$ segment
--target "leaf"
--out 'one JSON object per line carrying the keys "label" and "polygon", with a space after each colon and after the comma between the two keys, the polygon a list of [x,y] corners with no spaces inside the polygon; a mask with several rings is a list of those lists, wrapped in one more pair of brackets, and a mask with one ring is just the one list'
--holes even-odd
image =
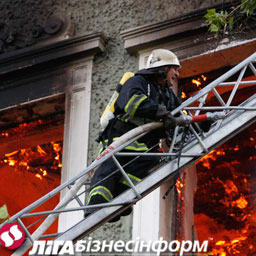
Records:
{"label": "leaf", "polygon": [[1,207],[0,208],[0,219],[5,219],[9,217],[9,215],[6,204]]}
{"label": "leaf", "polygon": [[233,28],[234,20],[234,16],[231,16],[229,19],[229,30],[232,30]]}
{"label": "leaf", "polygon": [[249,17],[256,14],[256,0],[241,0],[241,4],[236,7],[231,8],[232,11],[221,10],[218,12],[214,9],[209,9],[205,15],[206,22],[209,27],[209,31],[214,33],[218,36],[221,32],[225,34],[229,32],[226,31],[230,31],[234,30],[235,25],[239,28],[237,29],[241,29],[246,25],[242,23],[241,23],[240,27],[238,23],[241,19],[241,17],[247,20],[245,16]]}
{"label": "leaf", "polygon": [[214,24],[211,24],[209,28],[209,29],[211,32],[215,32],[218,33],[220,28],[218,28],[220,27]]}
{"label": "leaf", "polygon": [[215,16],[216,12],[216,10],[214,9],[208,9],[207,12],[207,14],[203,16],[206,18],[209,18],[213,16]]}
{"label": "leaf", "polygon": [[246,0],[242,0],[241,12],[244,13],[248,16],[249,16],[253,15],[256,9],[256,1],[254,0],[249,0],[251,1]]}

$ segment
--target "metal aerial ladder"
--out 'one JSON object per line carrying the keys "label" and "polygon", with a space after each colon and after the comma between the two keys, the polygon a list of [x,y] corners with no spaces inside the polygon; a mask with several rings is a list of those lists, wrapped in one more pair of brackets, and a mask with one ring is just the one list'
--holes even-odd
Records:
{"label": "metal aerial ladder", "polygon": [[[187,100],[172,112],[173,115],[179,114],[183,115],[198,116],[207,112],[220,112],[224,113],[222,119],[213,122],[208,132],[204,132],[197,124],[189,125],[189,130],[180,151],[181,139],[185,130],[184,126],[178,125],[174,130],[169,152],[165,153],[146,152],[140,153],[132,153],[122,152],[122,149],[149,132],[162,126],[161,122],[146,124],[136,128],[121,137],[108,146],[94,162],[80,173],[16,214],[9,219],[9,223],[17,221],[23,228],[27,236],[27,238],[23,245],[15,251],[13,255],[23,255],[32,245],[35,240],[47,238],[51,237],[55,240],[71,240],[75,241],[95,230],[103,224],[123,211],[134,204],[169,179],[171,179],[191,164],[253,123],[256,119],[256,52],[212,82]],[[132,187],[108,203],[90,206],[86,206],[79,198],[81,194],[80,189],[88,180],[88,173],[111,157],[116,164],[117,170],[121,172],[124,178]],[[146,156],[158,156],[161,160],[158,166],[151,171],[149,175],[136,185],[132,182],[117,159],[117,157],[132,155],[136,158]],[[61,234],[43,235],[47,229],[60,214],[73,211],[83,211],[93,207],[99,209]],[[54,210],[41,212],[36,212],[36,208],[65,189],[69,189]],[[45,218],[44,222],[37,229],[32,235],[29,231],[30,226],[26,227],[22,220],[25,218],[35,217],[39,218],[35,223]],[[243,102],[232,104],[245,85],[255,89]],[[229,94],[224,98],[220,91],[224,87],[230,87]],[[77,207],[73,208],[67,207],[69,203],[74,200],[77,202]],[[249,74],[254,80],[243,79]]]}

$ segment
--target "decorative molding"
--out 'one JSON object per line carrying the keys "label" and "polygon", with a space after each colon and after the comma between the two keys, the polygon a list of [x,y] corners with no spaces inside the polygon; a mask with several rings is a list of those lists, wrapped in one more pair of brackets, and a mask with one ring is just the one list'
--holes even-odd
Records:
{"label": "decorative molding", "polygon": [[86,83],[86,82],[88,78],[87,79],[88,74],[87,76],[87,71],[88,69],[86,64],[75,68],[74,67],[73,74],[73,85],[81,84],[82,83]]}
{"label": "decorative molding", "polygon": [[[64,142],[62,162],[63,162],[62,173],[61,179],[62,183],[81,172],[87,165],[87,164],[89,133],[90,109],[91,95],[91,81],[93,60],[92,58],[88,58],[77,64],[70,69],[72,80],[66,90],[65,125],[64,134]],[[81,212],[74,212],[59,216],[59,232],[66,230],[84,218],[84,214],[82,210]],[[76,207],[77,203],[78,202],[74,201],[69,204],[69,207]],[[78,198],[83,202],[85,202],[84,192]],[[61,197],[65,195],[66,191],[62,191]],[[83,187],[80,192],[84,191]]]}
{"label": "decorative molding", "polygon": [[[174,41],[185,36],[191,35],[195,33],[202,33],[207,31],[207,26],[204,22],[203,16],[205,15],[207,8],[204,8],[178,17],[160,22],[154,23],[149,24],[125,30],[120,33],[124,41],[124,45],[128,52],[133,54],[145,49],[146,48],[151,48],[157,45],[165,44],[167,42]],[[231,4],[228,3],[224,4],[219,4],[210,7],[213,8],[219,9],[222,8],[230,8]]]}
{"label": "decorative molding", "polygon": [[74,54],[87,55],[93,55],[99,52],[103,52],[105,47],[106,42],[108,38],[105,33],[101,32],[94,32],[92,33],[67,39],[52,43],[48,41],[48,43],[43,45],[36,45],[32,47],[28,47],[13,52],[7,53],[0,55],[0,75],[14,71],[30,67],[39,64],[59,59],[65,57],[69,57]]}
{"label": "decorative molding", "polygon": [[[13,108],[13,111],[17,110],[17,107],[33,101],[38,101],[38,106],[43,107],[41,104],[41,99],[60,95],[65,102],[65,107],[63,153],[62,161],[63,165],[61,178],[63,182],[80,172],[87,164],[89,133],[90,110],[91,94],[91,87],[93,60],[95,54],[103,52],[108,38],[103,32],[93,32],[88,34],[70,38],[62,37],[55,38],[56,41],[48,39],[44,40],[37,44],[4,53],[0,55],[0,74],[1,78],[0,89],[0,105],[7,110]],[[60,216],[58,223],[59,227],[59,231],[63,231],[83,218],[83,212],[78,213],[71,213]],[[53,104],[53,113],[59,111]],[[51,32],[55,25],[50,26],[48,32]],[[84,194],[79,198],[84,202]],[[61,25],[57,24],[56,29]],[[65,190],[61,195],[65,195]]]}
{"label": "decorative molding", "polygon": [[192,30],[202,29],[206,30],[206,26],[203,22],[203,18],[199,19],[193,15],[185,17],[169,20],[162,22],[141,26],[133,29],[126,30],[121,32],[121,36],[124,41],[124,47],[128,52],[133,54],[138,52],[146,48],[152,47],[155,45],[163,44],[168,41],[169,41],[173,38],[177,37],[178,34],[183,33],[190,32],[192,28]]}
{"label": "decorative molding", "polygon": [[[141,54],[157,47],[164,47],[174,51],[178,55],[180,59],[184,59],[201,54],[207,51],[215,49],[220,43],[222,43],[220,38],[215,37],[213,33],[207,32],[208,28],[203,17],[205,15],[207,8],[225,9],[229,9],[240,1],[236,1],[231,3],[220,4],[203,9],[172,19],[152,24],[149,24],[123,31],[120,34],[124,41],[124,46],[127,51],[132,54]],[[251,39],[255,36],[249,30],[238,34],[238,33],[227,37],[229,41],[236,40],[247,40]],[[256,22],[252,20],[250,23],[250,29],[254,29],[256,26]]]}
{"label": "decorative molding", "polygon": [[46,20],[45,25],[35,24],[31,31],[27,36],[21,33],[13,26],[6,23],[0,23],[0,54],[2,54],[10,52],[30,46],[35,45],[39,45],[51,42],[52,43],[61,40],[66,39],[74,35],[74,27],[72,23],[66,16],[62,15],[52,15]]}
{"label": "decorative molding", "polygon": [[[126,49],[130,54],[139,54],[140,67],[144,67],[148,57],[152,50],[158,48],[163,48],[174,51],[180,59],[182,67],[180,74],[180,78],[195,76],[201,72],[206,73],[212,70],[235,65],[254,52],[256,43],[255,36],[252,32],[256,27],[256,21],[252,19],[248,23],[249,29],[240,33],[236,33],[218,38],[213,33],[207,32],[208,28],[204,22],[203,16],[206,12],[207,8],[176,18],[154,24],[150,24],[120,32]],[[228,9],[232,6],[231,3],[227,3],[208,7],[209,8],[216,8],[217,10],[221,8]],[[240,1],[235,1],[233,5],[237,4]]]}

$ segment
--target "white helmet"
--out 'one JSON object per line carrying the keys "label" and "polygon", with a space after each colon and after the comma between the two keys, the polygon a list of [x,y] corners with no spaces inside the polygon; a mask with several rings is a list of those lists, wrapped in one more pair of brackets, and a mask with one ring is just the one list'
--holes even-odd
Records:
{"label": "white helmet", "polygon": [[147,69],[153,68],[167,66],[172,65],[179,66],[180,68],[180,63],[176,55],[171,51],[164,49],[156,49],[155,51],[154,49],[148,58],[147,63]]}

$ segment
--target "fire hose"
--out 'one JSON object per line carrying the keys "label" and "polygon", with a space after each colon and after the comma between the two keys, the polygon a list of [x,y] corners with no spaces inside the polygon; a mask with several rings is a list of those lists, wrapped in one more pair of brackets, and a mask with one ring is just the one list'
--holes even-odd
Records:
{"label": "fire hose", "polygon": [[225,113],[223,112],[207,112],[207,113],[199,115],[189,116],[191,115],[182,115],[179,117],[175,118],[176,120],[177,125],[181,125],[185,126],[190,124],[194,122],[194,123],[198,122],[211,121],[216,121],[225,117]]}
{"label": "fire hose", "polygon": [[[111,155],[111,152],[115,153],[113,152],[121,145],[141,134],[146,133],[154,129],[161,128],[164,124],[160,122],[151,123],[145,124],[134,129],[121,136],[118,140],[115,141],[104,150],[99,157],[97,157],[93,163],[88,167],[94,167],[98,166],[107,155]],[[217,112],[213,113],[207,113],[202,115],[194,116],[183,115],[176,118],[177,125],[184,125],[184,126],[188,125],[192,122],[199,122],[209,120],[215,121],[219,119],[224,118],[225,114],[221,112]],[[74,196],[85,182],[88,176],[83,175],[72,187],[65,195],[60,201],[58,205],[55,208],[55,210],[62,209],[72,200]],[[58,217],[59,213],[53,213],[48,216],[34,232],[30,237],[34,240],[38,240],[40,237],[49,227],[55,220]],[[17,249],[11,256],[19,256],[24,254],[31,246],[31,240],[27,239],[22,246]],[[86,171],[80,172],[86,174]],[[48,194],[44,196],[48,198]]]}
{"label": "fire hose", "polygon": [[[208,112],[204,114],[191,116],[187,115],[182,115],[179,117],[175,118],[177,125],[186,126],[187,126],[186,130],[184,130],[183,137],[181,140],[183,144],[190,124],[193,123],[208,121],[212,121],[213,122],[224,118],[225,117],[225,113],[223,112]],[[174,182],[168,189],[163,196],[163,199],[166,199],[168,195],[176,183],[176,181],[179,175],[177,174],[175,177]],[[179,165],[179,161],[183,145],[182,144],[181,146],[178,158],[178,167]]]}

